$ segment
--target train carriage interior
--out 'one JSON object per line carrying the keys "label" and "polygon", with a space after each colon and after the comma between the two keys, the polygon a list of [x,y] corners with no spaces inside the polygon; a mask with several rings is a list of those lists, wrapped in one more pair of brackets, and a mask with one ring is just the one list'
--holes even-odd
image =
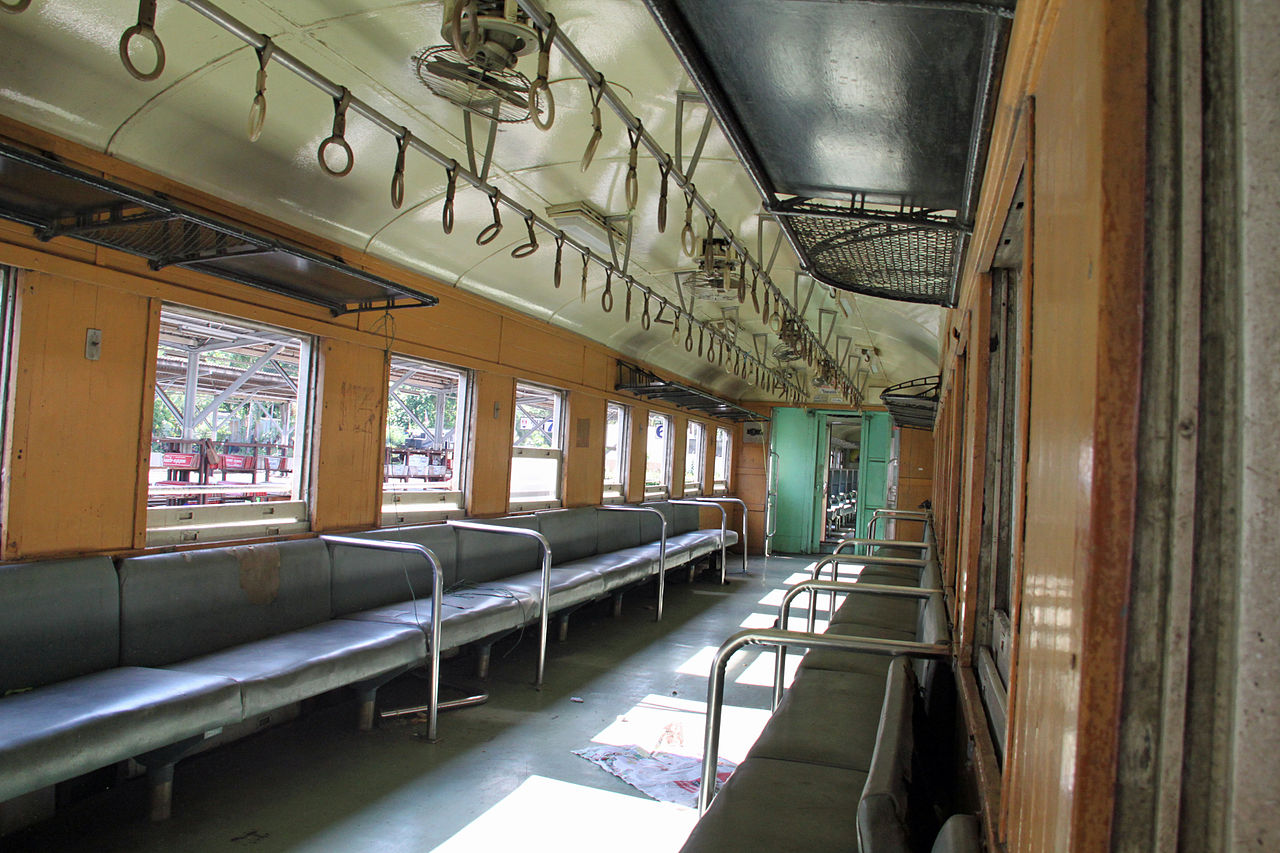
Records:
{"label": "train carriage interior", "polygon": [[1280,5],[1257,0],[257,0],[0,0],[0,850],[835,851],[937,853],[1278,850],[1280,479],[1274,416],[1279,407]]}

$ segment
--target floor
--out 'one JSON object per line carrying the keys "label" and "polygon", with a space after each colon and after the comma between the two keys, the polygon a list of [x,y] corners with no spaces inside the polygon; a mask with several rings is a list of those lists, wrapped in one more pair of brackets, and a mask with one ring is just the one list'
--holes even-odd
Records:
{"label": "floor", "polygon": [[[415,851],[554,850],[677,851],[697,817],[690,808],[657,802],[571,751],[603,742],[695,756],[701,755],[707,669],[716,646],[741,627],[771,627],[783,585],[812,562],[792,557],[751,558],[747,575],[737,574],[740,558],[730,555],[730,584],[722,587],[709,571],[691,584],[678,572],[669,575],[664,620],[655,623],[652,591],[643,588],[627,595],[621,617],[614,618],[607,602],[575,613],[567,642],[550,644],[545,683],[540,691],[533,687],[536,630],[495,645],[487,704],[444,713],[436,743],[427,742],[424,723],[410,717],[384,721],[371,733],[355,731],[353,702],[341,694],[314,704],[299,719],[190,758],[177,766],[172,819],[155,825],[146,820],[146,787],[142,779],[125,781],[62,810],[55,818],[0,840],[5,851],[256,851]],[[773,656],[749,649],[736,656],[729,674],[721,756],[739,761],[766,721]],[[379,698],[386,707],[425,702],[425,682],[409,674],[384,688]],[[479,688],[469,656],[445,663],[446,699]]]}

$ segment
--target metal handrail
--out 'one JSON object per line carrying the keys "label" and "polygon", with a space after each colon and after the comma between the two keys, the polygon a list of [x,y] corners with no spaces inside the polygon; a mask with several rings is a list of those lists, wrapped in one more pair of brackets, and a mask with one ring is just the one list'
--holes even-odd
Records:
{"label": "metal handrail", "polygon": [[777,533],[777,502],[778,496],[777,469],[780,459],[779,454],[770,448],[766,469],[765,533],[764,554],[766,558],[771,556],[772,537]]}
{"label": "metal handrail", "polygon": [[647,512],[657,514],[662,522],[660,542],[660,551],[658,563],[658,594],[655,621],[661,621],[663,614],[665,591],[666,560],[667,548],[667,520],[665,515],[655,507],[638,505],[622,504],[604,505],[597,507],[598,510],[613,511]]}
{"label": "metal handrail", "polygon": [[[941,590],[902,586],[815,580],[806,580],[792,586],[785,595],[779,607],[779,617],[774,626],[781,630],[787,630],[792,602],[803,592],[811,589],[809,613],[806,628],[809,633],[815,632],[815,617],[813,603],[818,590],[833,592],[832,599],[837,591],[849,594],[904,598],[914,598],[926,600],[935,593],[941,593]],[[785,649],[779,649],[775,665],[773,700],[773,709],[776,709],[781,700],[785,665]]]}
{"label": "metal handrail", "polygon": [[868,521],[867,539],[875,539],[876,521],[880,519],[898,519],[923,522],[926,528],[925,539],[928,539],[928,529],[932,523],[932,511],[902,510],[887,508],[881,508],[873,511],[872,516]]}
{"label": "metal handrail", "polygon": [[[826,566],[831,565],[831,581],[839,581],[838,566],[844,564],[867,566],[882,566],[916,568],[923,569],[927,564],[927,560],[873,555],[850,555],[835,553],[822,558],[815,562],[812,568],[812,580],[820,580],[822,569]],[[810,601],[810,626],[816,618],[816,596]],[[835,594],[830,595],[829,610],[834,610]]]}
{"label": "metal handrail", "polygon": [[698,798],[699,814],[705,813],[713,797],[718,756],[725,676],[728,663],[734,653],[749,645],[782,648],[792,646],[891,656],[901,654],[943,659],[950,655],[950,645],[873,638],[793,632],[774,629],[749,629],[732,634],[717,650],[710,669],[707,698],[707,714],[701,780]]}
{"label": "metal handrail", "polygon": [[703,498],[694,498],[690,499],[677,499],[669,500],[668,503],[672,504],[702,506],[713,506],[721,512],[721,523],[719,540],[721,556],[721,577],[720,581],[722,585],[727,583],[727,549],[725,540],[727,528],[727,511],[725,507],[717,503],[713,503]]}
{"label": "metal handrail", "polygon": [[540,641],[535,680],[535,686],[540,687],[543,682],[548,634],[550,603],[550,583],[551,549],[549,542],[539,532],[525,528],[500,526],[469,521],[449,520],[445,524],[455,528],[502,535],[515,535],[535,539],[539,543],[541,564],[541,596]]}
{"label": "metal handrail", "polygon": [[747,538],[748,527],[747,522],[748,510],[746,502],[741,498],[729,496],[710,496],[702,499],[714,502],[729,502],[739,504],[742,508],[742,521],[741,538],[740,543],[742,547],[742,573],[747,574],[748,557]]}
{"label": "metal handrail", "polygon": [[[433,579],[431,602],[431,626],[429,636],[429,655],[432,667],[432,674],[429,687],[428,726],[428,739],[434,741],[437,736],[437,726],[439,703],[442,602],[444,591],[443,569],[435,554],[424,546],[415,543],[385,540],[371,540],[323,534],[320,538],[332,552],[333,547],[347,547],[400,552],[416,554],[425,558],[431,567]],[[416,602],[416,593],[410,585],[410,594]]]}
{"label": "metal handrail", "polygon": [[865,548],[868,556],[872,547],[885,547],[907,549],[915,549],[925,553],[932,548],[932,543],[927,541],[905,540],[883,540],[867,538],[859,538],[849,537],[839,541],[832,553],[840,553],[847,547],[854,549],[855,554],[858,548]]}

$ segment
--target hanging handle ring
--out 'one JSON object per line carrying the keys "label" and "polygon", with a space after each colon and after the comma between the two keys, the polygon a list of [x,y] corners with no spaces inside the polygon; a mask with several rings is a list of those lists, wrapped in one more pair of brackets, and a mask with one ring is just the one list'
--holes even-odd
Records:
{"label": "hanging handle ring", "polygon": [[614,305],[614,297],[612,291],[612,278],[614,270],[611,264],[606,269],[606,282],[602,293],[601,302],[602,309],[607,313],[611,312]]}
{"label": "hanging handle ring", "polygon": [[603,94],[604,78],[601,74],[597,83],[587,83],[591,89],[592,105],[592,114],[593,132],[586,148],[580,164],[581,171],[586,172],[590,166],[602,137],[602,118],[600,106],[600,101]]}
{"label": "hanging handle ring", "polygon": [[407,149],[411,143],[412,135],[407,129],[402,126],[397,137],[397,153],[390,190],[392,207],[398,210],[403,204],[405,188],[405,165]]}
{"label": "hanging handle ring", "polygon": [[[531,119],[535,126],[544,131],[550,129],[554,123],[556,114],[554,96],[548,84],[551,47],[558,32],[558,26],[553,15],[549,15],[550,20],[546,32],[539,36],[540,47],[538,61],[538,73],[530,88],[529,103]],[[545,99],[545,121],[543,117],[544,107],[539,103]]]}
{"label": "hanging handle ring", "polygon": [[511,257],[518,259],[528,257],[538,250],[539,246],[534,226],[534,219],[532,215],[528,215],[525,219],[528,238],[526,242],[518,246],[511,251]]}
{"label": "hanging handle ring", "polygon": [[[124,31],[119,44],[119,54],[123,64],[130,75],[141,81],[148,82],[157,79],[164,70],[166,57],[164,47],[154,29],[157,0],[140,0],[137,23]],[[144,72],[137,67],[129,56],[130,45],[134,37],[141,37],[153,46],[155,53],[155,67],[150,71]],[[26,5],[19,3],[20,9],[6,5],[6,11],[19,12],[25,9]]]}
{"label": "hanging handle ring", "polygon": [[[450,39],[455,50],[467,60],[472,60],[482,43],[483,33],[478,21],[478,7],[477,0],[455,0],[450,21]],[[465,12],[470,24],[470,29],[465,39],[463,37],[463,16]]]}
{"label": "hanging handle ring", "polygon": [[[325,173],[335,177],[342,177],[350,173],[354,164],[354,153],[345,139],[346,112],[351,100],[350,92],[346,87],[342,87],[340,97],[334,98],[334,117],[331,136],[321,142],[317,154],[320,166]],[[344,153],[345,159],[342,167],[336,169],[330,166],[327,160],[328,149],[332,146],[336,146]]]}
{"label": "hanging handle ring", "polygon": [[625,182],[625,194],[628,211],[634,210],[638,200],[638,176],[637,172],[638,148],[643,136],[643,126],[641,121],[637,119],[637,125],[634,131],[628,127],[628,134],[630,145],[628,164]]}
{"label": "hanging handle ring", "polygon": [[563,249],[566,237],[563,231],[559,231],[555,236],[556,250],[554,269],[554,277],[553,282],[556,289],[560,289],[562,282],[562,273]]}
{"label": "hanging handle ring", "polygon": [[266,92],[267,74],[267,66],[275,50],[274,42],[268,37],[263,35],[265,42],[263,46],[255,49],[258,57],[259,67],[256,75],[255,88],[255,94],[249,111],[248,122],[248,137],[251,142],[257,142],[261,135],[267,112]]}
{"label": "hanging handle ring", "polygon": [[449,165],[446,169],[446,187],[445,200],[442,211],[442,226],[445,234],[452,234],[455,219],[454,212],[454,200],[456,191],[458,168],[457,160],[451,160]]}
{"label": "hanging handle ring", "polygon": [[499,203],[500,199],[500,193],[495,190],[490,199],[493,217],[493,222],[485,227],[476,238],[477,245],[486,245],[494,240],[501,231],[503,226],[501,219]]}
{"label": "hanging handle ring", "polygon": [[659,164],[660,176],[660,191],[657,214],[657,226],[660,233],[664,233],[667,223],[669,176],[672,169],[672,161],[670,155],[666,155],[663,161]]}
{"label": "hanging handle ring", "polygon": [[646,331],[650,329],[652,322],[650,311],[650,292],[645,290],[643,308],[640,320],[641,326]]}
{"label": "hanging handle ring", "polygon": [[580,287],[580,302],[585,303],[587,294],[589,265],[589,256],[586,252],[582,252],[582,265]]}
{"label": "hanging handle ring", "polygon": [[694,253],[695,243],[695,238],[692,221],[693,204],[696,191],[692,184],[684,192],[686,203],[684,223],[681,233],[681,246],[685,255],[692,258]]}
{"label": "hanging handle ring", "polygon": [[0,11],[15,14],[21,13],[29,7],[31,0],[17,0],[11,3],[0,0]]}

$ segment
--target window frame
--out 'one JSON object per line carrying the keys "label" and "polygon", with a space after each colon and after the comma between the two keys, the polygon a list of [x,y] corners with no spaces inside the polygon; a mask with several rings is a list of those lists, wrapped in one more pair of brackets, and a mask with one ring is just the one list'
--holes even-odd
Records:
{"label": "window frame", "polygon": [[[319,400],[319,345],[316,336],[288,328],[213,311],[167,302],[161,308],[162,323],[168,317],[218,325],[260,334],[263,342],[282,337],[298,341],[297,379],[285,378],[295,389],[291,453],[288,458],[294,477],[288,500],[248,501],[150,506],[161,495],[153,494],[149,477],[145,532],[147,548],[208,542],[224,542],[289,535],[311,530],[311,509],[314,505],[312,463],[315,419]],[[155,421],[150,421],[150,439],[142,444],[144,457],[138,463],[152,471],[153,444],[166,441],[191,443],[202,440],[197,438],[156,438]],[[173,402],[164,395],[158,377],[152,387],[153,408],[162,404],[172,412]],[[229,352],[244,346],[209,349],[208,344],[196,349],[197,386],[202,355],[211,352]],[[270,483],[271,459],[284,457],[262,456],[265,483]],[[254,451],[253,477],[256,485],[258,452]],[[224,483],[229,468],[224,461],[219,467]],[[159,343],[153,357],[158,364],[164,344]],[[218,407],[212,413],[216,440]],[[192,383],[184,378],[184,408],[186,394]],[[228,441],[220,442],[226,445],[258,444]],[[204,477],[212,472],[204,470],[205,460],[200,461]],[[264,362],[246,376],[265,368]],[[222,457],[243,455],[222,453]]]}
{"label": "window frame", "polygon": [[[456,374],[458,378],[452,448],[452,488],[442,490],[425,488],[420,490],[404,489],[387,490],[389,461],[392,449],[389,442],[390,419],[393,407],[398,401],[392,399],[392,393],[400,387],[388,376],[386,425],[384,429],[384,456],[381,485],[380,517],[382,527],[401,526],[462,517],[466,515],[467,487],[471,468],[470,437],[474,383],[472,372],[460,367],[400,353],[390,353],[390,369],[395,370],[396,361],[413,363],[437,372]],[[402,384],[410,377],[400,379]]]}
{"label": "window frame", "polygon": [[616,482],[612,482],[607,479],[607,463],[605,467],[602,497],[602,503],[625,503],[629,473],[631,438],[631,407],[615,401],[607,401],[606,406],[604,449],[606,461],[610,447],[608,442],[609,412],[616,409],[619,413],[617,454],[618,458],[618,478]]}
{"label": "window frame", "polygon": [[[683,495],[687,497],[703,495],[704,490],[706,450],[707,424],[691,418],[686,421],[685,452],[685,479],[683,487]],[[696,458],[692,467],[695,476],[691,484],[690,479],[690,435],[696,432],[699,436],[697,447]]]}
{"label": "window frame", "polygon": [[[667,499],[671,496],[671,489],[673,470],[673,439],[672,430],[674,423],[674,418],[670,415],[661,412],[649,410],[646,425],[646,469],[644,489],[644,496],[646,500]],[[663,441],[663,451],[662,468],[664,476],[664,482],[652,485],[648,482],[648,472],[650,457],[650,449],[649,432],[652,428],[654,419],[660,419],[666,423],[665,437]]]}
{"label": "window frame", "polygon": [[[718,496],[727,495],[730,478],[733,443],[733,436],[731,430],[722,426],[716,426],[716,435],[713,453],[713,463],[712,494]],[[724,465],[722,478],[715,478],[715,460],[720,459],[719,449],[721,436],[724,436]]]}
{"label": "window frame", "polygon": [[[568,410],[567,394],[564,390],[532,382],[518,380],[514,383],[512,400],[513,422],[512,446],[509,468],[508,512],[520,512],[557,508],[563,505],[563,485],[566,436],[564,421]],[[551,394],[554,426],[550,432],[542,431],[554,443],[553,447],[528,447],[515,444],[519,428],[521,387]],[[553,490],[548,497],[522,494],[519,500],[511,490],[514,486],[514,471],[516,459],[552,459],[556,461],[553,483]]]}

